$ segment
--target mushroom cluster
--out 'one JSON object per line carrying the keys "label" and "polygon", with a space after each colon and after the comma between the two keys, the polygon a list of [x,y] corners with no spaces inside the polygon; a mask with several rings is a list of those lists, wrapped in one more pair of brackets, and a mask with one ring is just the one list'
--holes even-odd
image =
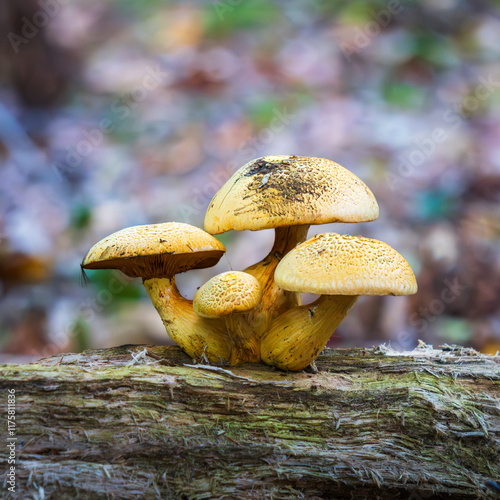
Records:
{"label": "mushroom cluster", "polygon": [[[406,295],[416,293],[417,286],[414,274],[405,259],[387,244],[373,239],[324,232],[306,241],[309,226],[334,222],[359,222],[376,220],[379,210],[374,195],[361,179],[331,160],[288,155],[262,157],[249,162],[236,172],[216,194],[210,204],[205,217],[205,231],[187,224],[174,222],[126,228],[111,235],[94,245],[83,260],[82,267],[86,269],[118,269],[130,277],[140,277],[172,340],[194,359],[204,358],[213,363],[264,362],[282,369],[296,371],[307,367],[322,350],[335,329],[361,295]],[[275,228],[275,243],[266,258],[242,271],[230,271],[213,277],[199,289],[192,302],[182,297],[175,284],[175,275],[189,270],[210,267],[217,263],[226,249],[213,235],[232,230],[261,230]],[[321,295],[313,304],[301,305],[301,292]]]}

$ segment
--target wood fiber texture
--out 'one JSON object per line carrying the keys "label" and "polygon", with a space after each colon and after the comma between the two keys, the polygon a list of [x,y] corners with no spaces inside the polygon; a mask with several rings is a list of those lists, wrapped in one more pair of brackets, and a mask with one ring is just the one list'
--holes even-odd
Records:
{"label": "wood fiber texture", "polygon": [[[359,499],[394,498],[415,499],[444,498],[463,499],[499,497],[487,484],[500,478],[500,357],[483,356],[473,350],[447,346],[444,350],[425,347],[401,354],[383,346],[372,349],[326,349],[316,361],[317,371],[283,372],[261,364],[248,364],[232,367],[197,366],[179,349],[174,347],[128,346],[51,357],[30,365],[0,365],[1,394],[16,389],[17,494],[9,494],[4,484],[3,498],[94,499],[98,498],[239,499]],[[0,468],[5,478],[5,446],[0,453]]]}

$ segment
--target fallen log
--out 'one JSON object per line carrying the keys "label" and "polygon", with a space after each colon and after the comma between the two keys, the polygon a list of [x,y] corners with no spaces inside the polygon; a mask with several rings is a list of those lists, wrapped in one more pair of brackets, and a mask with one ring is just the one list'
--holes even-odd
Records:
{"label": "fallen log", "polygon": [[423,344],[412,352],[398,353],[384,346],[368,349],[326,349],[316,361],[316,367],[298,373],[282,372],[261,364],[218,367],[195,363],[176,347],[130,345],[47,358],[30,365],[0,365],[0,385],[12,419],[3,425],[3,442],[0,463],[4,480],[2,498],[40,498],[194,499],[350,499],[399,498],[412,499],[451,498],[455,499],[496,498],[500,472],[500,357],[482,355],[471,349],[449,346],[438,349]]}

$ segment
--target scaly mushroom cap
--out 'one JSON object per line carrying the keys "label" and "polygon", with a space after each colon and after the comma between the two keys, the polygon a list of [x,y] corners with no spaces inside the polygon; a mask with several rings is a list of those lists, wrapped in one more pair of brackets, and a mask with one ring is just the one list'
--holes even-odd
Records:
{"label": "scaly mushroom cap", "polygon": [[200,316],[206,318],[217,318],[228,315],[232,313],[245,312],[252,310],[260,304],[262,297],[262,290],[260,285],[256,278],[249,274],[243,272],[233,271],[229,271],[218,275],[209,280],[196,292],[193,303],[194,310]]}
{"label": "scaly mushroom cap", "polygon": [[123,229],[114,233],[100,241],[92,247],[83,260],[82,267],[86,269],[117,269],[131,277],[141,277],[145,279],[156,277],[165,277],[169,278],[179,273],[192,269],[211,267],[217,263],[225,251],[225,246],[208,233],[196,227],[183,223],[169,222],[169,223],[135,226]]}
{"label": "scaly mushroom cap", "polygon": [[414,274],[408,263],[402,256],[386,243],[369,238],[331,233],[322,233],[299,245],[285,256],[276,268],[275,279],[278,286],[291,291],[327,295],[409,295],[417,292],[417,284]]}
{"label": "scaly mushroom cap", "polygon": [[267,156],[253,160],[237,171],[216,194],[210,204],[205,217],[205,229],[212,234],[217,234],[232,230],[260,230],[285,226],[319,224],[334,222],[362,222],[377,219],[379,212],[378,205],[372,192],[357,176],[333,161],[320,158],[286,155],[288,156]]}

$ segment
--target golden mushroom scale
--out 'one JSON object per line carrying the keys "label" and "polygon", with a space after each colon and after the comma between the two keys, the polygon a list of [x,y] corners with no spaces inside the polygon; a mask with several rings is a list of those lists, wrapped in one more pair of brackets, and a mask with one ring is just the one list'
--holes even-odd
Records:
{"label": "golden mushroom scale", "polygon": [[336,221],[349,222],[369,221],[378,218],[379,210],[375,198],[365,183],[347,169],[329,159],[288,155],[273,155],[252,160],[236,172],[216,194],[210,204],[205,219],[205,229],[212,234],[217,234],[231,230],[258,230],[299,225],[323,224]]}
{"label": "golden mushroom scale", "polygon": [[417,293],[417,286],[414,274],[408,263],[400,254],[387,244],[381,241],[359,236],[342,235],[334,233],[322,233],[299,245],[280,262],[275,273],[275,280],[279,286],[291,291],[318,294],[355,295],[405,295]]}
{"label": "golden mushroom scale", "polygon": [[216,264],[225,251],[224,245],[208,233],[198,228],[185,223],[169,222],[167,223],[134,226],[120,230],[102,239],[91,248],[83,260],[82,265],[85,269],[118,269],[128,276],[146,278],[148,277],[171,276],[188,270],[209,267]]}
{"label": "golden mushroom scale", "polygon": [[193,305],[195,312],[203,318],[223,318],[233,347],[230,360],[231,364],[236,364],[242,362],[260,362],[260,340],[242,313],[253,310],[260,304],[262,297],[262,290],[257,279],[251,275],[244,272],[230,271],[215,276],[202,286],[195,295]]}
{"label": "golden mushroom scale", "polygon": [[262,291],[258,281],[252,276],[247,273],[236,271],[229,271],[218,275],[207,282],[196,293],[193,304],[195,310],[200,316],[209,318],[220,317],[236,312],[247,312],[255,308],[260,303],[262,296]]}

